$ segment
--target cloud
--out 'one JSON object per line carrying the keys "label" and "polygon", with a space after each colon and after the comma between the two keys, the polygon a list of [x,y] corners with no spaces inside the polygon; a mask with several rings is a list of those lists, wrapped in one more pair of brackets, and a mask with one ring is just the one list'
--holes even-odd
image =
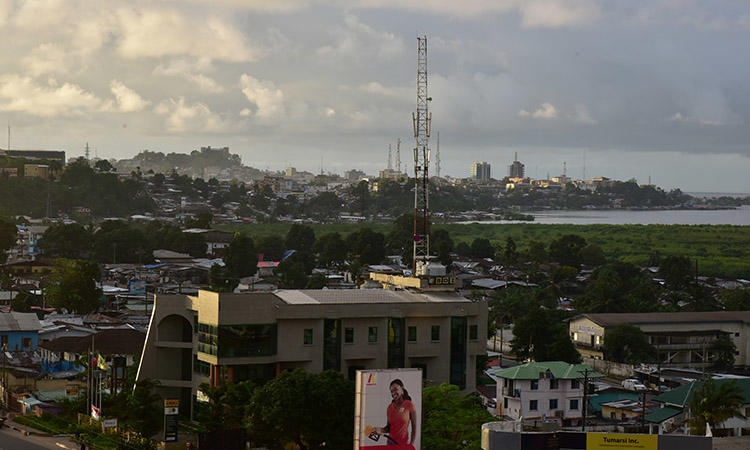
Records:
{"label": "cloud", "polygon": [[575,122],[583,124],[596,124],[597,122],[591,115],[587,108],[583,105],[579,104],[575,106],[573,112],[568,117]]}
{"label": "cloud", "polygon": [[257,58],[259,51],[250,47],[243,33],[232,26],[225,20],[214,17],[188,16],[170,9],[155,9],[138,11],[123,9],[118,12],[120,32],[117,48],[119,54],[126,59],[151,58],[180,55],[186,55],[230,62],[250,62]]}
{"label": "cloud", "polygon": [[590,24],[600,17],[601,11],[597,3],[591,0],[528,0],[521,2],[519,7],[522,19],[522,25],[527,28],[548,28],[571,27]]}
{"label": "cloud", "polygon": [[30,75],[37,76],[44,74],[63,74],[68,73],[71,60],[63,49],[58,44],[52,43],[43,43],[32,50],[27,56],[22,59],[22,63]]}
{"label": "cloud", "polygon": [[531,117],[537,119],[554,119],[558,117],[558,113],[556,109],[550,102],[545,102],[540,105],[540,107],[532,113],[526,110],[521,110],[518,112],[518,116],[523,117]]}
{"label": "cloud", "polygon": [[345,14],[343,26],[334,27],[331,33],[337,41],[332,45],[320,46],[315,52],[322,57],[343,57],[350,61],[354,59],[361,61],[366,60],[371,63],[372,57],[380,61],[388,61],[404,53],[406,48],[402,40],[393,33],[376,29],[362,22],[354,14]]}
{"label": "cloud", "polygon": [[97,111],[105,111],[109,109],[109,103],[101,99],[92,93],[75,84],[67,83],[60,85],[54,79],[50,79],[47,85],[38,84],[32,78],[15,74],[0,75],[0,111],[9,111],[22,112],[29,115],[42,117],[65,116],[76,116],[85,115]]}
{"label": "cloud", "polygon": [[152,102],[144,99],[137,93],[123,84],[123,83],[117,80],[112,80],[110,84],[110,90],[115,97],[117,106],[120,112],[134,112],[142,110]]}
{"label": "cloud", "polygon": [[204,57],[196,59],[193,63],[184,59],[174,59],[166,64],[160,64],[151,72],[155,75],[168,76],[176,76],[185,79],[203,92],[215,94],[224,92],[227,90],[214,79],[199,72],[213,69],[210,59]]}
{"label": "cloud", "polygon": [[220,132],[228,130],[228,124],[217,114],[211,111],[209,107],[203,103],[199,103],[187,104],[182,96],[176,99],[171,98],[167,101],[161,102],[154,109],[155,113],[166,117],[165,122],[166,130],[175,133],[180,133],[189,131],[196,132]]}
{"label": "cloud", "polygon": [[282,91],[275,86],[273,82],[260,80],[251,76],[243,73],[240,79],[241,89],[246,98],[256,106],[255,116],[260,118],[269,119],[278,117],[285,114],[284,95]]}
{"label": "cloud", "polygon": [[677,112],[671,116],[667,120],[669,121],[683,123],[694,123],[702,125],[710,126],[714,126],[723,125],[723,123],[718,121],[710,120],[703,120],[683,115],[681,112]]}
{"label": "cloud", "polygon": [[371,82],[359,87],[360,90],[370,93],[398,99],[407,99],[411,102],[414,91],[409,87],[386,87],[378,82]]}

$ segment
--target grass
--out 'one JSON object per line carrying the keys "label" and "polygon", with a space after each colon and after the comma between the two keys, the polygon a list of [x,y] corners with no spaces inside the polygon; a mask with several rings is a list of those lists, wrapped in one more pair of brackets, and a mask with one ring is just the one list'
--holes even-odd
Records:
{"label": "grass", "polygon": [[[600,245],[608,259],[629,262],[639,265],[647,265],[652,254],[657,252],[663,257],[672,255],[689,257],[697,263],[699,274],[707,276],[750,279],[750,227],[725,225],[579,225],[557,224],[462,224],[450,223],[446,224],[435,224],[434,227],[447,229],[455,243],[463,242],[470,243],[476,238],[486,238],[496,245],[503,245],[508,237],[512,238],[520,250],[526,248],[531,240],[536,240],[547,244],[565,234],[579,234],[589,243]],[[226,225],[218,228],[247,233],[256,240],[261,237],[272,235],[284,236],[290,227],[287,223]],[[359,224],[335,223],[335,224],[311,224],[317,236],[330,232],[338,232],[345,236],[355,230],[367,226],[387,235],[391,228],[390,223],[371,223]]]}
{"label": "grass", "polygon": [[71,432],[71,427],[75,429],[75,424],[72,424],[65,420],[54,416],[50,414],[43,414],[42,418],[34,416],[16,416],[13,420],[18,423],[41,431],[50,434],[61,434]]}

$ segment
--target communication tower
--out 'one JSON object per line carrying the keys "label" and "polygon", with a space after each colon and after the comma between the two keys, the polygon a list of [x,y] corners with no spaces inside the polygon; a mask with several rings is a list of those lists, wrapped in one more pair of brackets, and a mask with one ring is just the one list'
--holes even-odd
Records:
{"label": "communication tower", "polygon": [[396,169],[397,173],[401,173],[401,167],[400,150],[400,146],[401,142],[400,138],[397,138],[396,155]]}
{"label": "communication tower", "polygon": [[413,127],[416,145],[414,149],[414,168],[415,188],[413,250],[413,269],[415,275],[420,275],[419,270],[429,259],[429,197],[428,192],[430,151],[428,145],[430,133],[431,116],[428,105],[432,99],[428,95],[427,56],[427,39],[426,35],[418,38],[416,94],[416,110],[413,114]]}
{"label": "communication tower", "polygon": [[90,161],[90,150],[88,142],[87,142],[85,146],[85,159],[88,161]]}
{"label": "communication tower", "polygon": [[440,156],[439,135],[439,131],[437,132],[436,149],[436,160],[435,165],[436,177],[440,179],[441,163]]}
{"label": "communication tower", "polygon": [[387,167],[388,171],[391,171],[392,169],[392,147],[390,143],[388,146],[388,152]]}

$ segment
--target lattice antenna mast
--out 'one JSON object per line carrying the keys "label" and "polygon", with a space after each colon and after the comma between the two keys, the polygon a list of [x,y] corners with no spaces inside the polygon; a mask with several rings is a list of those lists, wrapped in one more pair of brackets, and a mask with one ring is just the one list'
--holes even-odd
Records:
{"label": "lattice antenna mast", "polygon": [[88,142],[87,142],[85,146],[85,159],[88,161],[90,161],[90,148]]}
{"label": "lattice antenna mast", "polygon": [[388,146],[388,151],[387,168],[389,171],[392,170],[392,147],[390,143]]}
{"label": "lattice antenna mast", "polygon": [[413,266],[414,274],[417,275],[418,262],[427,262],[429,255],[429,221],[430,217],[428,197],[429,167],[429,155],[428,141],[430,130],[431,115],[428,110],[428,103],[432,100],[428,95],[427,56],[427,39],[426,35],[418,38],[417,90],[416,101],[416,111],[413,115],[413,126],[416,145],[414,149],[415,198],[414,213]]}
{"label": "lattice antenna mast", "polygon": [[435,167],[436,177],[440,179],[441,164],[440,155],[439,136],[439,132],[438,130],[436,137],[436,152]]}
{"label": "lattice antenna mast", "polygon": [[400,146],[401,142],[400,138],[397,138],[396,155],[396,169],[397,173],[401,173],[401,167],[400,150]]}

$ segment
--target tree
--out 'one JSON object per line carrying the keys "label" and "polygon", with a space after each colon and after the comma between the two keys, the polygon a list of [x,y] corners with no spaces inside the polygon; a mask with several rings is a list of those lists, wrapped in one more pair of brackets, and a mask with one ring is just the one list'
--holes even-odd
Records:
{"label": "tree", "polygon": [[714,342],[711,349],[716,356],[713,362],[712,367],[714,370],[723,371],[731,370],[734,366],[735,362],[735,358],[736,346],[728,334],[721,334]]}
{"label": "tree", "polygon": [[584,247],[581,251],[581,259],[583,264],[589,266],[600,266],[606,263],[606,258],[602,249],[599,245],[593,244],[589,244]]}
{"label": "tree", "polygon": [[95,162],[94,167],[97,171],[102,172],[111,172],[115,171],[115,168],[108,160],[102,159]]}
{"label": "tree", "polygon": [[424,388],[422,397],[424,422],[422,428],[422,448],[429,449],[481,449],[481,427],[484,423],[496,420],[483,406],[477,396],[463,396],[457,386],[444,383],[438,386],[432,386]]}
{"label": "tree", "polygon": [[574,347],[567,330],[566,326],[557,315],[555,310],[549,311],[537,306],[524,316],[516,320],[513,329],[514,339],[510,342],[513,353],[522,359],[532,359],[536,361],[548,361],[553,360],[571,363],[577,363],[581,361],[580,355]]}
{"label": "tree", "polygon": [[284,371],[277,377],[256,390],[250,403],[250,414],[248,424],[249,438],[254,447],[282,448],[289,443],[294,443],[301,449],[321,448],[351,448],[353,432],[354,384],[337,371],[327,371],[317,374],[309,373],[299,368],[289,371]]}
{"label": "tree", "polygon": [[11,301],[11,310],[19,312],[31,312],[31,307],[39,305],[38,297],[26,291],[20,291]]}
{"label": "tree", "polygon": [[502,255],[503,256],[502,260],[506,265],[511,266],[515,265],[519,257],[519,255],[515,241],[509,236],[506,240]]}
{"label": "tree", "polygon": [[688,404],[690,416],[688,422],[692,434],[704,434],[707,424],[712,428],[733,417],[744,418],[741,412],[745,400],[741,389],[734,380],[723,380],[717,381],[709,377],[701,382],[699,386],[693,388],[693,394]]}
{"label": "tree", "polygon": [[495,255],[495,250],[491,243],[488,239],[482,238],[475,238],[471,244],[471,256],[474,258],[491,258]]}
{"label": "tree", "polygon": [[16,239],[17,229],[14,223],[4,220],[0,219],[0,264],[4,263],[7,257],[7,252],[15,243]]}
{"label": "tree", "polygon": [[605,359],[612,361],[636,365],[642,363],[650,363],[656,361],[656,348],[648,342],[648,339],[641,329],[633,325],[627,324],[621,324],[605,330],[603,349]]}
{"label": "tree", "polygon": [[46,291],[46,297],[49,304],[54,307],[81,314],[89,313],[98,309],[100,302],[101,289],[96,287],[96,283],[100,278],[100,273],[98,267],[94,262],[82,260],[57,260],[55,266],[55,270],[48,280],[50,284]]}
{"label": "tree", "polygon": [[276,235],[270,235],[262,238],[258,241],[257,246],[258,253],[263,254],[265,261],[279,261],[283,255],[285,250],[282,237]]}
{"label": "tree", "polygon": [[543,243],[533,240],[529,242],[529,246],[526,252],[526,257],[529,261],[537,263],[542,263],[547,262],[548,256],[547,252]]}
{"label": "tree", "polygon": [[314,249],[317,254],[318,252],[318,263],[327,268],[334,267],[340,267],[345,261],[347,256],[348,250],[345,242],[339,233],[334,232],[323,235],[316,241]]}
{"label": "tree", "polygon": [[287,250],[292,249],[304,252],[312,253],[315,242],[315,234],[313,230],[310,226],[295,223],[291,225],[290,229],[288,231],[284,243]]}
{"label": "tree", "polygon": [[212,386],[207,383],[202,383],[199,387],[200,391],[208,398],[208,405],[200,409],[197,415],[199,425],[210,432],[243,428],[245,424],[245,420],[248,415],[251,400],[256,387],[250,380],[237,383],[224,382],[217,386]]}
{"label": "tree", "polygon": [[194,228],[205,229],[209,229],[213,219],[213,213],[206,211],[197,213],[193,219],[188,219],[185,224],[186,228]]}
{"label": "tree", "polygon": [[693,278],[693,271],[692,264],[689,258],[685,256],[670,256],[663,259],[659,268],[659,276],[664,279],[667,288],[674,290],[685,290],[689,285]]}
{"label": "tree", "polygon": [[257,272],[257,256],[252,239],[248,236],[237,232],[232,239],[229,246],[227,247],[225,259],[226,263],[226,272],[229,277],[238,279],[244,277],[251,276]]}
{"label": "tree", "polygon": [[306,266],[303,255],[295,253],[281,262],[278,267],[277,272],[281,281],[286,288],[291,289],[303,289],[307,284],[310,271]]}
{"label": "tree", "polygon": [[127,403],[127,415],[125,419],[135,431],[146,437],[150,437],[160,429],[163,419],[160,402],[161,398],[154,390],[158,382],[148,379],[143,379],[136,383],[132,396],[129,397]]}
{"label": "tree", "polygon": [[348,235],[346,239],[347,244],[352,257],[356,257],[364,264],[380,264],[385,258],[386,252],[385,241],[385,237],[382,233],[374,232],[370,227],[365,227]]}
{"label": "tree", "polygon": [[552,260],[564,265],[578,268],[581,264],[582,260],[581,251],[586,246],[586,242],[584,238],[578,235],[572,234],[567,234],[558,239],[551,241],[549,248],[549,255]]}
{"label": "tree", "polygon": [[440,228],[431,230],[430,241],[430,251],[437,256],[440,263],[448,267],[452,264],[451,251],[452,253],[454,244],[450,237],[449,232],[445,229]]}
{"label": "tree", "polygon": [[50,226],[39,241],[39,245],[47,257],[79,259],[89,256],[92,245],[92,235],[87,229],[76,223],[69,224],[57,223]]}
{"label": "tree", "polygon": [[745,311],[750,310],[750,288],[736,288],[729,290],[724,290],[718,294],[721,303],[726,310],[735,311]]}
{"label": "tree", "polygon": [[472,249],[471,249],[470,245],[465,242],[461,241],[463,242],[459,242],[456,246],[456,252],[459,256],[466,257],[470,257],[472,253]]}
{"label": "tree", "polygon": [[372,205],[372,201],[369,189],[369,183],[364,180],[350,188],[350,193],[353,197],[353,201],[351,205],[351,209],[365,215]]}
{"label": "tree", "polygon": [[209,271],[209,279],[210,289],[216,292],[231,292],[238,286],[238,279],[228,276],[226,268],[221,266],[218,264],[213,264]]}

